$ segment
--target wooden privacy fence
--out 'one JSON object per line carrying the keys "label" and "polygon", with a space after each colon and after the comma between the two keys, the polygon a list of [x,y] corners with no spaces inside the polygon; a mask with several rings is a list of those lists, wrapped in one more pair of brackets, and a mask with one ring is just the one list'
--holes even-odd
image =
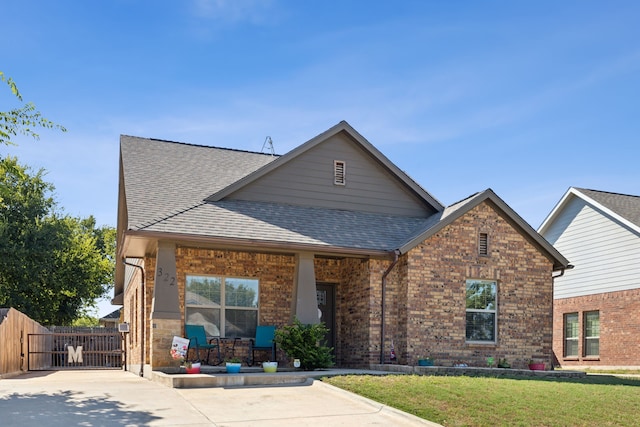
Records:
{"label": "wooden privacy fence", "polygon": [[[73,328],[65,332],[52,332],[44,334],[29,334],[27,344],[27,369],[32,371],[38,370],[89,369],[118,369],[122,367],[123,358],[121,334],[116,330],[108,328],[94,328],[96,332],[83,330],[78,328]],[[42,360],[49,361],[43,365]]]}
{"label": "wooden privacy fence", "polygon": [[[48,333],[47,329],[19,311],[12,308],[2,308],[0,311],[0,377],[16,375],[27,369],[26,364],[25,356],[27,335],[34,333]],[[47,362],[44,356],[34,359],[33,363],[44,364]]]}
{"label": "wooden privacy fence", "polygon": [[118,369],[122,367],[124,356],[122,344],[122,337],[116,328],[97,328],[61,327],[52,326],[49,330],[17,310],[10,308],[0,310],[0,378],[16,375],[27,370],[93,369]]}

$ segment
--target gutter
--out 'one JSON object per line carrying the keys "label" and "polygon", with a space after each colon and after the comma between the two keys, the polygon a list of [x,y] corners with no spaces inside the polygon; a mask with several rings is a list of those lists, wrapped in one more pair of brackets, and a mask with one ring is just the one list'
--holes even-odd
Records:
{"label": "gutter", "polygon": [[[558,270],[560,270],[560,274],[556,276],[552,276],[552,280],[563,276],[566,270],[570,270],[574,268],[575,266],[571,264],[569,264],[565,267],[563,267]],[[555,271],[557,271],[556,269]]]}
{"label": "gutter", "polygon": [[127,262],[125,258],[122,259],[123,264],[136,268],[140,269],[141,275],[141,296],[140,300],[141,308],[140,312],[141,314],[141,356],[140,354],[141,361],[139,375],[140,377],[144,377],[145,351],[145,345],[146,347],[145,338],[145,298],[146,300],[145,291],[145,275],[144,268],[139,265]]}
{"label": "gutter", "polygon": [[393,253],[394,258],[391,264],[385,271],[382,276],[382,280],[381,284],[382,288],[381,299],[381,336],[380,359],[380,364],[384,364],[384,354],[385,332],[385,315],[386,293],[386,289],[387,277],[398,262],[400,250],[394,250]]}
{"label": "gutter", "polygon": [[136,238],[140,238],[152,240],[170,239],[179,243],[200,244],[204,247],[209,247],[251,250],[255,251],[257,246],[262,250],[268,250],[272,252],[292,254],[302,251],[338,256],[367,258],[371,257],[382,258],[387,258],[389,255],[389,250],[377,249],[350,248],[331,245],[323,245],[304,243],[293,243],[281,241],[272,241],[256,239],[224,238],[220,237],[216,238],[211,236],[180,233],[171,233],[158,231],[128,230],[126,234],[127,239]]}

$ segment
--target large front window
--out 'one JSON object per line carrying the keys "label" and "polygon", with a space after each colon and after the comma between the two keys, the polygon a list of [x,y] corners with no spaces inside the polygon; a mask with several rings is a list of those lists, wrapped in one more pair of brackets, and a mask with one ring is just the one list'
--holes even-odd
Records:
{"label": "large front window", "polygon": [[599,355],[599,311],[584,312],[584,320],[585,330],[584,335],[585,339],[584,346],[584,357],[593,357]]}
{"label": "large front window", "polygon": [[579,332],[578,313],[569,313],[564,315],[564,357],[578,357],[578,344]]}
{"label": "large front window", "polygon": [[255,279],[218,277],[214,276],[186,276],[185,302],[186,310],[186,323],[204,325],[206,334],[210,336],[235,337],[254,337],[257,323],[258,311],[259,280]]}
{"label": "large front window", "polygon": [[472,342],[480,342],[495,343],[497,331],[497,282],[486,280],[466,280],[466,340]]}

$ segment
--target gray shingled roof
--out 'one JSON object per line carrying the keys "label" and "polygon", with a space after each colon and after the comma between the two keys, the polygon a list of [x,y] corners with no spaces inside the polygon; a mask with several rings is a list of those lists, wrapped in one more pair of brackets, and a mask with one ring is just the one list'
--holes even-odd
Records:
{"label": "gray shingled roof", "polygon": [[164,220],[143,226],[138,230],[177,233],[198,236],[280,243],[327,246],[361,249],[390,251],[396,248],[417,230],[424,228],[425,218],[399,217],[351,211],[326,209],[269,203],[230,200],[224,201],[203,203]]}
{"label": "gray shingled roof", "polygon": [[100,318],[102,320],[117,320],[120,318],[120,314],[122,309],[118,309]]}
{"label": "gray shingled roof", "polygon": [[628,195],[608,192],[588,189],[576,188],[579,191],[627,220],[640,227],[640,197],[638,196]]}
{"label": "gray shingled roof", "polygon": [[128,230],[168,233],[224,239],[291,244],[312,245],[382,251],[394,250],[411,235],[424,228],[425,218],[399,217],[360,212],[276,204],[228,200],[205,202],[206,198],[275,160],[280,157],[258,153],[127,136],[121,136],[121,156],[123,164],[124,188],[127,204]]}
{"label": "gray shingled roof", "polygon": [[121,140],[121,155],[128,214],[127,228],[135,228],[140,225],[164,218],[171,214],[199,204],[205,198],[278,158],[276,156],[237,150],[202,146],[122,135]]}

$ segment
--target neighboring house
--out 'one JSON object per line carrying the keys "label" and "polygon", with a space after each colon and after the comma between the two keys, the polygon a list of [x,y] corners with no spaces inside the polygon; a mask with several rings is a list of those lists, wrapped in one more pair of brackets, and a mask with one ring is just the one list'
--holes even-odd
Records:
{"label": "neighboring house", "polygon": [[122,309],[118,309],[110,313],[99,319],[99,325],[103,327],[112,328],[118,328],[118,325],[120,322],[121,313]]}
{"label": "neighboring house", "polygon": [[574,268],[554,280],[554,351],[558,364],[562,366],[577,366],[612,367],[617,366],[640,367],[640,227],[640,197],[571,187],[565,194],[539,228],[539,232],[563,254],[568,257]]}
{"label": "neighboring house", "polygon": [[113,303],[123,305],[123,321],[131,325],[127,343],[130,369],[159,368],[176,364],[168,356],[173,335],[183,335],[185,323],[202,323],[210,336],[252,338],[257,325],[288,325],[295,316],[305,323],[325,322],[331,331],[328,337],[338,366],[362,367],[388,361],[392,343],[400,364],[415,364],[418,358],[428,354],[445,366],[461,361],[473,366],[486,366],[486,357],[507,357],[513,366],[524,367],[531,357],[550,363],[552,355],[552,272],[565,269],[569,262],[494,193],[487,189],[446,208],[346,123],[342,122],[282,156],[125,136],[121,137],[117,242],[118,262]]}

